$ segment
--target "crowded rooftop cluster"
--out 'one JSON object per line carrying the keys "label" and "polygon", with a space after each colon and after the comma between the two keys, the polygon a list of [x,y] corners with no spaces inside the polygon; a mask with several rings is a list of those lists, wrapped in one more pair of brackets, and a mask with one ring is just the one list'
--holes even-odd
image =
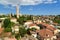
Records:
{"label": "crowded rooftop cluster", "polygon": [[57,21],[60,20],[59,17],[60,19],[60,16],[58,15],[56,16],[52,15],[46,16],[42,16],[28,15],[20,15],[18,19],[17,16],[12,14],[8,14],[10,15],[0,15],[0,39],[3,40],[60,40],[60,35],[59,37],[60,33],[60,21]]}

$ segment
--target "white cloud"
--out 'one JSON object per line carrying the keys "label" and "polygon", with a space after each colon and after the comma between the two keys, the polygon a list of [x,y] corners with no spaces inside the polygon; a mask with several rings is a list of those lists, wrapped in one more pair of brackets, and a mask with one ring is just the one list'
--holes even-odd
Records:
{"label": "white cloud", "polygon": [[49,1],[47,2],[43,2],[46,4],[57,3],[57,1]]}
{"label": "white cloud", "polygon": [[0,0],[0,4],[6,5],[11,4],[13,6],[18,5],[16,4],[25,5],[37,5],[43,3],[57,3],[57,1],[55,0]]}

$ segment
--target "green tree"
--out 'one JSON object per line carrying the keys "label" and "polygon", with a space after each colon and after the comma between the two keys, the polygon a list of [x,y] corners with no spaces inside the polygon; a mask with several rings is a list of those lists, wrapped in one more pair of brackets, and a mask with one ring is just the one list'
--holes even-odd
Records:
{"label": "green tree", "polygon": [[30,30],[32,31],[36,31],[36,28],[31,28]]}
{"label": "green tree", "polygon": [[59,19],[56,19],[52,21],[55,22],[59,24],[60,24],[60,20]]}
{"label": "green tree", "polygon": [[0,15],[0,18],[8,17],[6,15]]}
{"label": "green tree", "polygon": [[31,35],[30,30],[32,29],[28,28],[27,30],[27,34],[30,35]]}
{"label": "green tree", "polygon": [[15,38],[18,40],[20,39],[20,35],[19,34],[15,34]]}
{"label": "green tree", "polygon": [[15,24],[9,20],[11,19],[7,18],[9,19],[5,19],[3,23],[4,31],[7,32],[11,32],[12,31],[11,27]]}
{"label": "green tree", "polygon": [[53,22],[55,22],[59,24],[60,24],[60,15],[58,15],[54,18]]}
{"label": "green tree", "polygon": [[21,16],[21,18],[20,16],[18,20],[16,20],[20,23],[18,24],[22,24],[22,26],[27,19],[23,16]]}
{"label": "green tree", "polygon": [[10,28],[11,27],[11,23],[10,19],[5,19],[3,23],[3,27],[6,28]]}
{"label": "green tree", "polygon": [[32,20],[32,16],[25,16],[27,17],[23,16],[20,16],[18,20],[16,20],[20,23],[18,24],[24,24],[24,22],[26,22],[28,20]]}
{"label": "green tree", "polygon": [[28,16],[27,15],[27,20],[33,20],[33,19],[32,15]]}
{"label": "green tree", "polygon": [[24,36],[27,32],[28,31],[24,28],[26,27],[20,27],[19,29],[19,33],[21,37],[25,37]]}
{"label": "green tree", "polygon": [[4,32],[11,32],[13,30],[10,28],[6,28],[5,27]]}

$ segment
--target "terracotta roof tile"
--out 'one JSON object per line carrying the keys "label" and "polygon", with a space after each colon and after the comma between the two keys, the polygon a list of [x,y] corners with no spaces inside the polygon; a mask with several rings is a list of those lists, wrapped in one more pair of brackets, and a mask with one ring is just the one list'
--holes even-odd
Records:
{"label": "terracotta roof tile", "polygon": [[36,24],[31,24],[28,26],[36,26]]}
{"label": "terracotta roof tile", "polygon": [[60,40],[60,38],[57,38],[57,40]]}
{"label": "terracotta roof tile", "polygon": [[2,33],[4,29],[2,28],[0,28],[0,35]]}
{"label": "terracotta roof tile", "polygon": [[50,38],[51,37],[53,36],[53,32],[48,29],[41,29],[43,30],[39,30],[38,33],[41,37],[48,37],[48,34]]}
{"label": "terracotta roof tile", "polygon": [[48,24],[44,23],[39,23],[41,24],[45,26],[47,26],[45,27],[53,31],[57,29],[53,27]]}
{"label": "terracotta roof tile", "polygon": [[32,22],[32,20],[28,20],[27,22]]}

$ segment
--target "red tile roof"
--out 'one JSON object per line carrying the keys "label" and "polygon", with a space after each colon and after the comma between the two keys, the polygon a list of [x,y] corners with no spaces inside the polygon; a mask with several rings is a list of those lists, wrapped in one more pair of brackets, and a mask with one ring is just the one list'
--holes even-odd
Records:
{"label": "red tile roof", "polygon": [[11,36],[11,32],[6,32],[5,31],[4,36]]}
{"label": "red tile roof", "polygon": [[60,38],[57,38],[57,40],[60,40]]}
{"label": "red tile roof", "polygon": [[30,24],[29,26],[31,27],[32,26],[36,26],[36,24]]}
{"label": "red tile roof", "polygon": [[4,29],[2,28],[0,28],[0,35],[2,33]]}
{"label": "red tile roof", "polygon": [[41,24],[45,26],[47,26],[45,27],[53,31],[57,29],[53,27],[48,24],[44,23],[39,23]]}
{"label": "red tile roof", "polygon": [[10,38],[7,40],[16,40],[16,38]]}
{"label": "red tile roof", "polygon": [[38,34],[42,37],[48,37],[48,34],[50,38],[51,37],[53,36],[53,32],[48,29],[44,29],[40,30],[37,30]]}

